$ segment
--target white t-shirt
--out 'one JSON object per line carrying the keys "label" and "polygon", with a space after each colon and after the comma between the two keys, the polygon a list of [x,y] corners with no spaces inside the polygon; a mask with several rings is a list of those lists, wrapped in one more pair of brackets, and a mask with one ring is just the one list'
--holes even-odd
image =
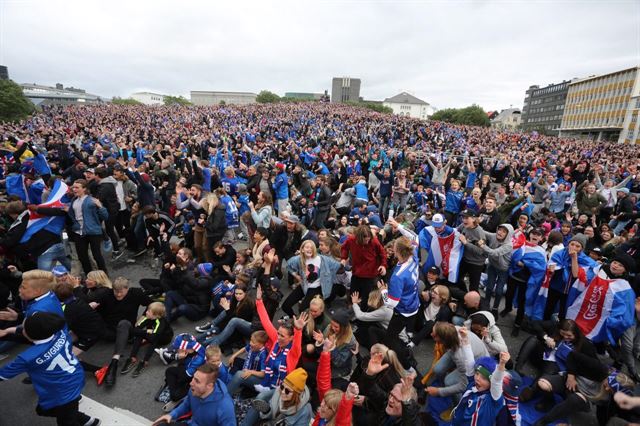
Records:
{"label": "white t-shirt", "polygon": [[316,257],[308,259],[306,261],[305,277],[308,284],[308,288],[316,288],[320,287],[320,283],[319,274],[320,270],[321,260],[320,256],[316,256]]}

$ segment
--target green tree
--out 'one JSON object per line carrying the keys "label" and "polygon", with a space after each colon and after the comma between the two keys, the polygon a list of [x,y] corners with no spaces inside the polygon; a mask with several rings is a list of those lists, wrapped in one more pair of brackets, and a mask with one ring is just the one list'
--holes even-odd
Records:
{"label": "green tree", "polygon": [[142,103],[136,100],[131,98],[127,98],[113,97],[112,99],[112,103],[118,105],[142,105]]}
{"label": "green tree", "polygon": [[0,80],[0,121],[18,121],[27,117],[35,111],[35,107],[31,101],[25,97],[20,86],[11,80]]}
{"label": "green tree", "polygon": [[192,105],[192,103],[188,100],[182,96],[172,96],[168,95],[164,97],[164,105],[168,105],[166,106],[173,105]]}
{"label": "green tree", "polygon": [[226,105],[226,101],[224,100],[220,100],[219,104],[220,106],[224,106]]}
{"label": "green tree", "polygon": [[259,103],[275,103],[280,101],[280,97],[276,94],[267,90],[262,90],[257,96],[256,101]]}
{"label": "green tree", "polygon": [[346,102],[350,105],[363,108],[369,109],[380,113],[391,114],[393,113],[393,109],[389,107],[384,106],[380,103],[363,101],[357,102]]}
{"label": "green tree", "polygon": [[433,114],[430,118],[431,120],[442,121],[457,124],[483,126],[487,127],[490,126],[490,121],[485,111],[480,106],[473,104],[475,105],[460,109],[451,108],[440,110]]}

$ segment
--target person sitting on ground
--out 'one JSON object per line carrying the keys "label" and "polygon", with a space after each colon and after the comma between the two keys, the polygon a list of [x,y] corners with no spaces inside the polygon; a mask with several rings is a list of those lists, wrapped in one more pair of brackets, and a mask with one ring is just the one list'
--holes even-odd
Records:
{"label": "person sitting on ground", "polygon": [[[225,386],[218,377],[219,370],[207,363],[198,367],[189,385],[189,390],[187,396],[180,405],[174,408],[171,412],[160,417],[154,422],[153,426],[181,424],[189,426],[203,425],[220,426],[236,426],[236,421],[232,399]],[[187,422],[173,423],[178,420],[190,414],[190,418]]]}
{"label": "person sitting on ground", "polygon": [[[75,297],[73,293],[73,287],[71,283],[67,282],[57,283],[54,291],[61,303],[65,318],[73,343],[73,354],[80,358],[81,354],[87,351],[101,339],[106,332],[106,327],[102,317],[83,300]],[[100,368],[83,362],[83,367],[87,370],[95,372]]]}
{"label": "person sitting on ground", "polygon": [[[163,388],[168,389],[168,400],[163,407],[163,411],[168,412],[172,411],[188,393],[190,383],[198,367],[205,364],[206,360],[204,347],[198,343],[194,336],[187,333],[183,333],[176,336],[170,348],[159,348],[154,351],[158,354],[163,363],[167,365],[173,361],[178,360],[178,365],[168,367],[165,371],[165,381]],[[158,397],[163,394],[162,390],[158,395]]]}
{"label": "person sitting on ground", "polygon": [[[170,325],[165,318],[166,312],[164,304],[160,302],[153,302],[148,307],[144,315],[138,319],[132,332],[133,338],[133,343],[129,357],[126,360],[121,370],[121,374],[126,374],[133,370],[133,377],[136,378],[148,367],[149,361],[156,348],[169,344],[173,337],[173,331]],[[141,347],[146,344],[142,360],[138,360],[137,355]]]}
{"label": "person sitting on ground", "polygon": [[230,376],[228,367],[224,363],[222,359],[222,353],[221,348],[217,345],[210,345],[206,347],[205,354],[206,363],[218,368],[219,370],[219,379],[226,385],[228,384],[231,378]]}
{"label": "person sitting on ground", "polygon": [[268,335],[263,329],[252,333],[249,344],[232,354],[228,361],[229,367],[233,373],[235,362],[239,356],[246,353],[247,355],[242,363],[242,367],[235,371],[227,387],[230,394],[233,395],[239,390],[244,389],[249,389],[253,391],[255,385],[260,383],[265,374],[265,362],[268,354],[268,350],[265,346],[268,340]]}
{"label": "person sitting on ground", "polygon": [[132,334],[140,306],[148,306],[151,302],[148,296],[144,294],[143,290],[139,288],[129,288],[129,281],[123,277],[119,277],[114,281],[112,292],[104,297],[97,307],[98,311],[104,320],[107,327],[105,337],[106,340],[115,342],[112,358],[104,377],[105,384],[109,387],[115,385],[116,381],[119,360],[124,349],[128,341]]}
{"label": "person sitting on ground", "polygon": [[306,385],[307,373],[303,368],[297,368],[286,376],[278,391],[274,392],[269,402],[258,399],[252,401],[253,408],[260,412],[260,418],[264,420],[272,421],[276,424],[281,423],[293,426],[308,426],[312,417],[312,411],[310,401],[311,393]]}
{"label": "person sitting on ground", "polygon": [[488,353],[492,356],[497,356],[502,352],[508,352],[508,348],[494,317],[492,313],[487,311],[479,311],[469,316],[469,317],[465,323],[465,327],[481,339],[487,349]]}

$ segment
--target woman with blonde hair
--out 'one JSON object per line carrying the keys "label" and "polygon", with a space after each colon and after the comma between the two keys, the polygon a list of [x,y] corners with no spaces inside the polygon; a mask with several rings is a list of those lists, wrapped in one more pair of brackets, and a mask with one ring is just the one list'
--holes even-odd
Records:
{"label": "woman with blonde hair", "polygon": [[358,342],[365,347],[370,347],[373,342],[382,340],[393,314],[393,309],[385,304],[380,289],[375,289],[369,293],[369,297],[367,303],[369,309],[365,312],[361,310],[360,305],[361,300],[358,292],[354,292],[351,296],[352,306],[358,327],[355,333]]}
{"label": "woman with blonde hair", "polygon": [[95,270],[88,273],[83,285],[82,286],[79,278],[72,277],[69,281],[73,286],[74,288],[73,292],[75,297],[85,300],[89,304],[94,303],[98,303],[107,295],[111,292],[112,286],[112,282],[104,271],[100,270]]}
{"label": "woman with blonde hair", "polygon": [[322,348],[325,338],[329,339],[333,342],[334,346],[331,352],[331,372],[332,387],[342,389],[346,389],[348,383],[348,379],[351,373],[353,352],[356,347],[356,340],[354,336],[350,322],[350,316],[346,309],[336,309],[330,313],[331,320],[329,325],[324,331],[324,333],[314,332],[315,345],[318,351]]}
{"label": "woman with blonde hair", "polygon": [[353,382],[349,383],[345,392],[338,389],[331,389],[331,353],[335,346],[334,342],[329,339],[325,339],[323,343],[323,348],[320,358],[317,376],[317,388],[319,399],[321,402],[313,422],[313,426],[325,425],[330,426],[351,426],[352,422],[352,411],[354,402],[359,393],[359,388],[357,384]]}
{"label": "woman with blonde hair", "polygon": [[227,231],[226,210],[224,204],[219,202],[219,198],[214,194],[211,194],[207,197],[208,201],[208,214],[205,225],[207,252],[208,254],[217,241],[222,241],[224,236]]}
{"label": "woman with blonde hair", "polygon": [[371,347],[369,356],[363,358],[356,367],[350,379],[357,384],[360,390],[360,394],[353,409],[354,417],[358,425],[375,423],[383,412],[386,405],[386,397],[391,391],[395,385],[408,375],[402,366],[396,353],[383,344],[379,343]]}
{"label": "woman with blonde hair", "polygon": [[299,284],[289,295],[282,304],[282,309],[288,316],[294,316],[293,306],[301,301],[300,306],[301,311],[305,310],[309,307],[309,303],[314,296],[319,295],[324,299],[330,298],[332,290],[333,284],[336,280],[336,275],[342,264],[332,257],[318,254],[316,246],[314,242],[310,240],[306,240],[301,245],[299,250],[300,254],[291,258],[287,261],[288,271]]}
{"label": "woman with blonde hair", "polygon": [[435,285],[430,290],[426,289],[421,292],[421,309],[417,319],[416,330],[413,337],[409,343],[410,348],[416,346],[425,338],[429,338],[436,322],[450,322],[453,316],[452,312],[448,305],[450,298],[449,287],[442,285]]}

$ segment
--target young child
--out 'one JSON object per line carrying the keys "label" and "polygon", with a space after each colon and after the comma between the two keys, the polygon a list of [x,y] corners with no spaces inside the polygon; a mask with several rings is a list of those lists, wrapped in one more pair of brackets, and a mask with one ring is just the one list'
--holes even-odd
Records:
{"label": "young child", "polygon": [[451,426],[459,426],[472,424],[483,425],[494,425],[499,413],[504,405],[503,388],[503,377],[505,373],[505,366],[511,357],[508,352],[500,352],[500,361],[497,367],[494,357],[481,357],[474,363],[474,359],[468,339],[468,331],[463,327],[460,331],[461,342],[467,368],[467,376],[469,376],[469,385],[452,414]]}
{"label": "young child", "polygon": [[218,378],[225,383],[225,385],[229,383],[230,377],[229,370],[227,366],[223,363],[222,358],[222,351],[218,345],[210,344],[212,345],[207,346],[205,353],[206,362],[214,367],[218,368],[219,372]]}
{"label": "young child", "polygon": [[[228,391],[232,395],[239,390],[243,388],[254,389],[254,385],[259,384],[264,376],[264,368],[268,350],[265,346],[268,340],[268,335],[263,329],[252,333],[249,344],[232,354],[228,361],[228,364],[234,374],[227,386]],[[241,368],[234,371],[234,364],[238,357],[246,353],[247,355]]]}
{"label": "young child", "polygon": [[179,361],[178,365],[168,367],[165,371],[165,385],[162,387],[167,389],[166,393],[162,389],[155,398],[165,403],[163,395],[168,394],[163,411],[169,412],[178,405],[181,400],[187,395],[189,389],[189,385],[197,368],[205,363],[205,348],[190,334],[184,333],[176,336],[170,349],[164,348],[160,348],[155,350],[159,355],[164,364],[168,364],[175,360]]}
{"label": "young child", "polygon": [[[173,331],[165,316],[166,312],[165,305],[161,302],[153,302],[148,307],[143,316],[138,319],[133,330],[133,343],[129,357],[126,360],[121,370],[121,374],[126,374],[135,368],[132,376],[135,378],[139,376],[149,364],[149,361],[155,349],[170,343],[173,336]],[[144,354],[141,361],[139,361],[137,355],[143,343],[147,343],[147,347],[144,350]]]}

